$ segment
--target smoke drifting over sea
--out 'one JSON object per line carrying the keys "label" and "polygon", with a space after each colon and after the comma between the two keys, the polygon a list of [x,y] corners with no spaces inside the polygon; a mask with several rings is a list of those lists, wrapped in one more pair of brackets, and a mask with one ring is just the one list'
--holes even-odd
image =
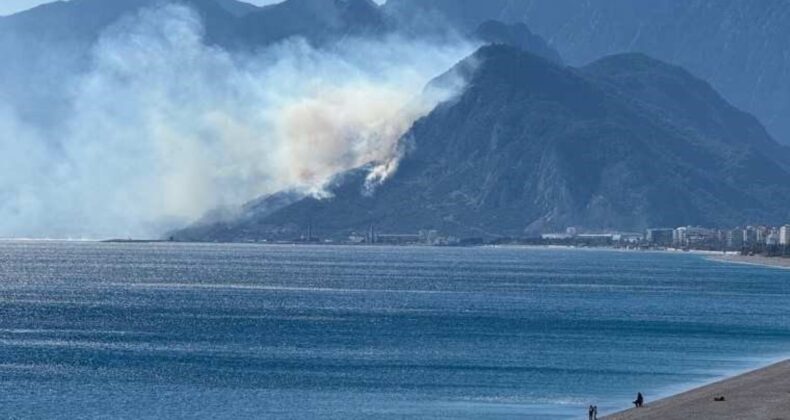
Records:
{"label": "smoke drifting over sea", "polygon": [[0,169],[0,237],[152,237],[195,220],[212,209],[240,205],[259,196],[286,189],[296,189],[315,195],[324,194],[324,185],[334,174],[374,162],[371,184],[385,179],[397,166],[399,140],[415,120],[430,111],[450,91],[428,97],[421,94],[426,83],[472,52],[473,46],[462,42],[435,44],[390,37],[383,41],[353,39],[319,50],[298,39],[291,39],[251,54],[235,54],[204,43],[202,23],[196,13],[183,6],[170,5],[145,10],[108,28],[92,50],[89,71],[63,76],[65,112],[51,124],[40,124],[21,117],[14,96],[0,94],[0,150],[4,163]]}

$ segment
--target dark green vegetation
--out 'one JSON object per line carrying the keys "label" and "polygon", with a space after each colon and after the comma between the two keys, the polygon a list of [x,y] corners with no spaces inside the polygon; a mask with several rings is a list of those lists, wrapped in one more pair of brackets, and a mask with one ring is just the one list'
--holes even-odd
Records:
{"label": "dark green vegetation", "polygon": [[560,66],[510,46],[486,46],[449,73],[468,77],[468,87],[460,96],[440,106],[416,124],[404,138],[409,150],[396,175],[370,195],[363,194],[364,170],[339,176],[333,189],[334,198],[322,200],[307,198],[238,223],[213,225],[209,237],[192,230],[176,235],[180,239],[242,240],[260,238],[293,239],[310,226],[317,236],[339,238],[375,225],[379,232],[415,232],[422,229],[434,229],[461,237],[519,236],[573,225],[605,229],[640,229],[650,226],[700,225],[732,226],[756,220],[777,223],[790,218],[790,161],[788,152],[771,139],[756,119],[730,106],[710,86],[684,70],[638,54],[612,56],[578,69]]}

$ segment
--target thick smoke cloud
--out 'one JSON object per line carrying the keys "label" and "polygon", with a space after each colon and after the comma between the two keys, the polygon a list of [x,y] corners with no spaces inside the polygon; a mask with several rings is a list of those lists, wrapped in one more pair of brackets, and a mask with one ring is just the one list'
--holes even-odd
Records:
{"label": "thick smoke cloud", "polygon": [[204,44],[201,20],[188,8],[172,5],[145,10],[110,27],[92,49],[90,70],[62,78],[71,81],[65,101],[69,111],[50,128],[20,119],[13,98],[0,99],[0,150],[4,163],[0,169],[0,237],[57,237],[61,238],[152,237],[195,220],[211,209],[238,206],[256,197],[287,188],[322,196],[325,184],[334,174],[373,162],[377,165],[370,177],[371,185],[384,179],[397,167],[398,141],[416,119],[430,111],[448,92],[426,96],[421,93],[426,83],[471,52],[473,46],[461,42],[436,44],[414,42],[392,37],[384,41],[348,40],[328,49],[316,49],[294,38],[252,54],[235,54]]}

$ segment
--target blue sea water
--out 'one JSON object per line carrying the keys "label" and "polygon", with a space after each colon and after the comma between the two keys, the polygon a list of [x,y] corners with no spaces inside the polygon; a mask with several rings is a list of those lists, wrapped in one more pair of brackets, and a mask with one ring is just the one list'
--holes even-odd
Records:
{"label": "blue sea water", "polygon": [[638,390],[649,400],[790,355],[790,271],[710,262],[699,256],[654,253],[503,248],[424,248],[20,242],[0,242],[0,418],[37,419],[128,419],[537,418],[586,418],[586,405],[596,403],[604,413],[627,407]]}

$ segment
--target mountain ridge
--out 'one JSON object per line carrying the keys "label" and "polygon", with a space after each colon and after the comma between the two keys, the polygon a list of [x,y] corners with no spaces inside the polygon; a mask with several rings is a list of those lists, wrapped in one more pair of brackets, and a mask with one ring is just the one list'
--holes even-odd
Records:
{"label": "mountain ridge", "polygon": [[[769,159],[762,134],[770,141],[755,119],[746,117],[737,121],[747,133],[755,134],[733,150],[706,128],[710,114],[694,115],[696,126],[671,116],[655,116],[653,111],[633,103],[633,92],[611,90],[610,85],[618,80],[600,81],[595,67],[576,69],[559,66],[542,58],[505,45],[485,46],[450,72],[472,74],[466,89],[460,96],[442,104],[416,123],[404,139],[411,145],[396,174],[371,195],[361,194],[365,177],[356,172],[348,174],[331,189],[333,197],[322,201],[308,197],[242,226],[224,232],[221,240],[250,240],[262,237],[292,239],[309,223],[315,233],[338,239],[374,224],[379,231],[406,233],[430,228],[460,237],[517,237],[570,226],[604,229],[636,230],[652,226],[696,224],[714,226],[733,226],[751,221],[777,221],[790,216],[790,186],[782,182],[790,177],[790,169]],[[698,89],[686,94],[707,97],[717,112],[730,112],[729,105],[719,97],[710,98],[709,84],[694,78],[685,81]],[[628,55],[610,58],[600,64],[642,62],[648,58]],[[668,65],[659,69],[669,78],[688,74]],[[640,66],[635,64],[622,72],[639,74]],[[663,106],[657,94],[652,107]],[[755,179],[766,184],[747,187]]]}
{"label": "mountain ridge", "polygon": [[782,41],[790,36],[790,3],[785,0],[769,0],[757,2],[749,0],[691,0],[687,1],[663,0],[640,2],[629,0],[485,0],[390,0],[384,7],[386,13],[402,21],[418,20],[427,15],[443,19],[465,31],[473,31],[480,23],[491,19],[509,23],[525,22],[532,31],[550,42],[567,63],[577,66],[585,65],[602,57],[623,52],[640,52],[683,67],[709,82],[736,106],[757,116],[776,140],[790,145],[790,85],[786,76],[790,70],[790,44]]}

